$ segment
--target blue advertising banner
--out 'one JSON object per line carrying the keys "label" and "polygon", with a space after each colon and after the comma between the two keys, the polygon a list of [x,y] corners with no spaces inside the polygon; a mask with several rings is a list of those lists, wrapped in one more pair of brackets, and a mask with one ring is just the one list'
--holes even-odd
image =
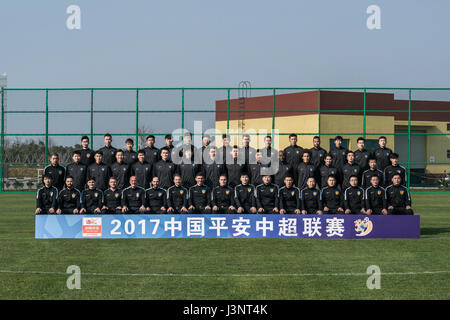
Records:
{"label": "blue advertising banner", "polygon": [[347,238],[420,238],[420,216],[338,215],[263,215],[257,214],[213,215],[127,215],[36,215],[35,226],[35,238],[40,239],[63,238],[207,238]]}

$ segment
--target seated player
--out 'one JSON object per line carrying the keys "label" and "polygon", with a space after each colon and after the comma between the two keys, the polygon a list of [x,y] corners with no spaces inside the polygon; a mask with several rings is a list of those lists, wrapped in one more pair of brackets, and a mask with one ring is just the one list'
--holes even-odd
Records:
{"label": "seated player", "polygon": [[343,193],[337,186],[337,180],[335,175],[330,175],[327,182],[327,186],[322,189],[321,192],[320,199],[322,203],[323,211],[324,214],[344,214],[344,208]]}
{"label": "seated player", "polygon": [[71,176],[67,176],[65,180],[65,187],[58,195],[58,208],[56,212],[58,214],[79,214],[81,207],[81,195],[79,191],[73,187],[73,179]]}
{"label": "seated player", "polygon": [[394,174],[392,178],[392,184],[386,188],[387,204],[388,214],[399,215],[414,215],[413,211],[411,207],[411,199],[409,191],[406,187],[401,185],[402,178],[400,174]]}
{"label": "seated player", "polygon": [[264,175],[262,178],[263,184],[258,185],[255,192],[256,194],[256,199],[257,209],[258,213],[270,214],[279,213],[278,205],[278,186],[272,183],[271,182],[271,175]]}
{"label": "seated player", "polygon": [[102,151],[97,151],[94,156],[95,162],[88,167],[87,178],[88,180],[92,177],[95,179],[97,188],[103,191],[108,188],[109,179],[111,176],[111,171],[109,166],[103,162],[103,155]]}
{"label": "seated player", "polygon": [[211,214],[211,191],[209,187],[204,184],[204,175],[202,172],[198,172],[195,177],[196,185],[191,187],[189,190],[188,203],[189,201],[189,207],[188,209],[190,214],[196,213],[205,214]]}
{"label": "seated player", "polygon": [[395,174],[399,174],[401,178],[401,185],[406,186],[406,168],[398,164],[399,160],[399,155],[396,153],[391,153],[389,157],[390,161],[391,161],[391,165],[387,166],[384,171],[384,185],[387,186],[391,184],[393,175]]}
{"label": "seated player", "polygon": [[320,199],[320,192],[316,186],[316,182],[314,177],[309,177],[306,181],[307,187],[301,190],[300,194],[301,204],[301,212],[303,215],[308,214],[322,214],[322,205]]}
{"label": "seated player", "polygon": [[324,164],[320,166],[319,170],[320,180],[319,179],[320,184],[320,188],[324,188],[328,186],[328,180],[330,175],[333,175],[336,181],[335,187],[336,186],[337,187],[339,183],[338,175],[339,173],[337,169],[332,166],[332,159],[333,161],[332,155],[328,153],[328,154],[325,155],[324,160]]}
{"label": "seated player", "polygon": [[84,190],[85,188],[86,183],[87,167],[79,161],[81,161],[81,155],[80,151],[74,151],[72,155],[73,162],[70,164],[66,166],[66,175],[68,176],[72,176],[74,180],[74,188],[78,189],[79,190]]}
{"label": "seated player", "polygon": [[284,186],[279,189],[279,194],[278,196],[279,200],[279,204],[280,214],[301,214],[300,190],[293,186],[294,180],[292,175],[286,175],[284,178]]}
{"label": "seated player", "polygon": [[385,189],[379,185],[379,179],[377,175],[373,175],[371,178],[371,187],[367,188],[365,192],[366,214],[370,215],[371,214],[380,214],[387,215],[386,194]]}
{"label": "seated player", "polygon": [[247,172],[243,172],[240,178],[241,184],[237,185],[234,190],[234,201],[237,208],[237,213],[241,214],[244,213],[248,214],[257,212],[256,205],[255,190],[255,186],[249,183],[249,176]]}
{"label": "seated player", "polygon": [[145,207],[145,189],[137,185],[137,180],[136,176],[130,176],[130,186],[126,188],[122,191],[122,213],[127,214],[136,214],[145,213],[146,208]]}
{"label": "seated player", "polygon": [[122,191],[117,188],[117,180],[114,176],[109,179],[109,188],[103,192],[103,204],[101,212],[103,214],[121,214],[122,212],[121,199]]}
{"label": "seated player", "polygon": [[344,200],[345,214],[365,214],[364,191],[361,187],[358,186],[358,176],[350,176],[349,179],[350,186],[344,192]]}
{"label": "seated player", "polygon": [[82,191],[81,196],[81,207],[80,214],[100,214],[103,202],[103,195],[102,191],[96,188],[96,184],[95,179],[91,177],[87,182],[88,188]]}
{"label": "seated player", "polygon": [[58,189],[52,185],[52,176],[48,174],[43,177],[44,186],[37,190],[36,209],[35,214],[55,214],[57,209]]}
{"label": "seated player", "polygon": [[212,198],[211,202],[212,210],[214,214],[232,214],[236,213],[236,207],[235,209],[233,190],[232,188],[228,186],[227,174],[222,174],[219,178],[219,186],[218,186],[212,190]]}
{"label": "seated player", "polygon": [[187,208],[188,204],[188,190],[181,185],[182,179],[179,174],[174,174],[173,181],[174,185],[167,189],[167,207],[168,205],[167,213],[171,214],[175,213],[176,214],[185,214],[189,212]]}
{"label": "seated player", "polygon": [[165,189],[159,187],[159,177],[153,177],[151,183],[153,187],[146,189],[146,212],[149,214],[165,214],[167,205],[167,194]]}
{"label": "seated player", "polygon": [[380,183],[384,181],[384,175],[382,171],[378,169],[377,168],[377,161],[375,157],[369,157],[368,162],[369,165],[369,169],[364,171],[362,175],[362,182],[361,187],[366,189],[370,186],[371,186],[370,180],[373,175],[377,175]]}

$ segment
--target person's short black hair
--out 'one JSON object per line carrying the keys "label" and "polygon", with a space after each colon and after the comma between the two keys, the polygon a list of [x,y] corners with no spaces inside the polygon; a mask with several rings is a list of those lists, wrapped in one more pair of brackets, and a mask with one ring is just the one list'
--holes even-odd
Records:
{"label": "person's short black hair", "polygon": [[338,135],[338,137],[337,135],[334,139],[334,141],[338,140],[343,141],[343,137]]}
{"label": "person's short black hair", "polygon": [[115,152],[115,156],[117,153],[123,153],[125,152],[121,149],[117,149]]}
{"label": "person's short black hair", "polygon": [[188,131],[184,133],[184,136],[188,136],[192,138],[192,133]]}
{"label": "person's short black hair", "polygon": [[222,139],[230,139],[230,136],[227,134],[222,134]]}
{"label": "person's short black hair", "polygon": [[160,153],[162,153],[162,151],[166,151],[170,153],[170,152],[169,148],[165,146],[165,147],[160,148]]}
{"label": "person's short black hair", "polygon": [[43,177],[43,179],[46,178],[53,180],[53,177],[49,174],[44,174]]}
{"label": "person's short black hair", "polygon": [[383,139],[387,141],[387,140],[386,136],[381,136],[377,139],[379,140]]}
{"label": "person's short black hair", "polygon": [[291,137],[297,137],[297,134],[293,133],[292,132],[289,136],[289,140]]}
{"label": "person's short black hair", "polygon": [[318,139],[320,142],[320,137],[319,136],[315,136],[314,135],[313,140],[316,139]]}
{"label": "person's short black hair", "polygon": [[206,134],[202,136],[202,139],[205,138],[211,139],[210,135]]}
{"label": "person's short black hair", "polygon": [[239,149],[238,145],[233,145],[233,149]]}
{"label": "person's short black hair", "polygon": [[397,153],[391,153],[389,157],[389,159],[398,159],[399,158],[399,154]]}
{"label": "person's short black hair", "polygon": [[361,140],[365,142],[365,138],[362,137],[358,137],[357,142],[361,141]]}
{"label": "person's short black hair", "polygon": [[87,135],[83,135],[81,138],[81,142],[82,141],[86,139],[89,141],[89,137]]}
{"label": "person's short black hair", "polygon": [[219,179],[221,177],[226,177],[228,180],[228,175],[226,173],[222,173],[219,175]]}
{"label": "person's short black hair", "polygon": [[113,179],[117,181],[117,178],[113,176],[112,175],[109,179],[109,182],[112,178]]}
{"label": "person's short black hair", "polygon": [[171,134],[168,134],[166,135],[165,136],[166,141],[168,139],[172,139],[172,135]]}
{"label": "person's short black hair", "polygon": [[249,176],[249,173],[244,171],[245,172],[241,172],[240,176],[242,177],[243,176]]}
{"label": "person's short black hair", "polygon": [[64,180],[66,181],[66,180],[70,178],[71,179],[73,179],[73,176],[69,175],[67,176],[66,176]]}
{"label": "person's short black hair", "polygon": [[368,157],[368,162],[372,160],[377,161],[377,159],[375,157],[371,155],[371,156]]}
{"label": "person's short black hair", "polygon": [[243,134],[243,138],[247,137],[250,138],[250,135],[248,133],[244,133],[246,134]]}
{"label": "person's short black hair", "polygon": [[284,179],[289,178],[294,179],[294,177],[290,174],[286,174],[284,178]]}
{"label": "person's short black hair", "polygon": [[346,152],[346,156],[349,154],[353,154],[355,153],[351,150],[349,150]]}
{"label": "person's short black hair", "polygon": [[103,138],[108,137],[112,138],[111,134],[107,133],[103,136],[105,137]]}
{"label": "person's short black hair", "polygon": [[141,150],[138,150],[137,154],[144,154],[145,156],[145,150],[143,149],[139,149]]}
{"label": "person's short black hair", "polygon": [[401,179],[401,175],[398,173],[396,173],[392,175],[391,179],[396,176],[399,176]]}
{"label": "person's short black hair", "polygon": [[101,154],[99,155],[103,156],[103,152],[99,150],[95,152],[94,156],[97,154]]}
{"label": "person's short black hair", "polygon": [[370,177],[370,181],[373,177],[377,177],[375,178],[380,179],[380,177],[378,175],[374,174],[373,173]]}
{"label": "person's short black hair", "polygon": [[180,174],[179,173],[175,173],[173,176],[173,178],[178,177],[182,178]]}
{"label": "person's short black hair", "polygon": [[59,155],[56,153],[51,153],[50,156],[50,158],[54,156],[58,157],[59,159]]}
{"label": "person's short black hair", "polygon": [[351,178],[354,177],[357,179],[358,179],[358,176],[356,175],[351,175],[349,178],[349,182]]}
{"label": "person's short black hair", "polygon": [[134,140],[130,138],[128,138],[125,140],[125,144],[129,143],[134,144]]}
{"label": "person's short black hair", "polygon": [[310,155],[311,158],[312,154],[311,150],[307,149],[303,149],[302,154],[301,152],[301,156],[302,158],[305,153],[306,153]]}
{"label": "person's short black hair", "polygon": [[272,136],[268,135],[266,136],[265,136],[264,140],[269,139],[273,140],[272,139]]}
{"label": "person's short black hair", "polygon": [[333,160],[333,155],[330,153],[326,153],[324,157],[324,159],[328,157],[331,157]]}
{"label": "person's short black hair", "polygon": [[80,156],[81,156],[81,152],[77,150],[76,150],[72,152],[72,156],[76,154]]}
{"label": "person's short black hair", "polygon": [[201,172],[197,172],[195,176],[196,177],[200,176],[205,177],[204,173],[200,171]]}
{"label": "person's short black hair", "polygon": [[153,140],[155,140],[155,136],[153,135],[148,135],[146,138],[146,142],[149,138],[153,138]]}
{"label": "person's short black hair", "polygon": [[87,179],[87,182],[92,181],[96,182],[94,181],[96,181],[95,177],[91,177]]}
{"label": "person's short black hair", "polygon": [[337,179],[336,175],[332,174],[330,174],[329,176],[328,174],[327,180],[330,178],[334,178],[336,181]]}
{"label": "person's short black hair", "polygon": [[259,148],[257,150],[256,148],[256,153],[257,153],[261,152]]}

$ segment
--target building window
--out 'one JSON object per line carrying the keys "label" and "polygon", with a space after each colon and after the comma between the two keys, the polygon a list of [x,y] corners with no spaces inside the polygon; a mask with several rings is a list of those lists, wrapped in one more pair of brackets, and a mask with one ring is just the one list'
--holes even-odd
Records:
{"label": "building window", "polygon": [[450,123],[447,123],[447,131],[450,131]]}
{"label": "building window", "polygon": [[450,150],[447,150],[447,158],[450,159]]}
{"label": "building window", "polygon": [[365,149],[366,149],[371,152],[372,152],[379,147],[378,139],[366,139],[365,142]]}

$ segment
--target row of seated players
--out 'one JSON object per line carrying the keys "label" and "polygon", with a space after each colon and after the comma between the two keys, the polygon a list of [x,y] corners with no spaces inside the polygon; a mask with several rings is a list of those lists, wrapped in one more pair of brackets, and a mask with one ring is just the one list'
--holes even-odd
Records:
{"label": "row of seated players", "polygon": [[204,175],[198,172],[195,178],[197,184],[188,189],[181,185],[181,176],[175,173],[174,184],[166,190],[160,187],[158,177],[152,178],[152,187],[145,190],[137,185],[137,179],[134,175],[130,179],[130,186],[121,191],[117,187],[117,180],[112,176],[109,181],[109,189],[103,192],[96,187],[95,178],[88,179],[88,188],[80,193],[73,185],[73,177],[66,177],[65,188],[60,192],[51,185],[52,179],[50,175],[44,176],[44,187],[38,190],[36,214],[118,214],[122,213],[129,214],[145,213],[150,214],[178,213],[223,214],[241,213],[320,214],[413,214],[410,195],[407,188],[401,185],[401,176],[397,173],[392,178],[392,184],[385,189],[379,186],[379,178],[375,174],[371,179],[371,186],[365,190],[358,186],[358,176],[350,176],[350,186],[342,192],[336,185],[337,179],[333,174],[328,177],[327,186],[320,190],[316,187],[315,177],[307,178],[307,187],[301,190],[293,186],[294,178],[288,174],[284,180],[284,186],[280,188],[271,182],[271,175],[263,175],[263,183],[257,186],[249,184],[248,174],[244,173],[240,176],[241,183],[234,188],[229,187],[226,174],[220,175],[219,185],[211,190],[204,182]]}
{"label": "row of seated players", "polygon": [[[52,183],[59,191],[63,189],[65,176],[72,176],[75,189],[85,190],[87,180],[94,178],[98,189],[105,191],[108,187],[109,177],[115,177],[118,182],[118,188],[123,189],[129,186],[129,176],[136,176],[138,186],[148,190],[153,177],[158,177],[162,188],[166,189],[173,185],[173,178],[176,173],[181,175],[183,187],[189,188],[196,184],[195,177],[197,173],[202,172],[205,177],[205,182],[211,189],[219,185],[219,176],[225,174],[229,177],[229,186],[234,187],[240,183],[241,174],[247,171],[251,184],[256,185],[262,184],[263,168],[270,168],[270,165],[261,164],[261,152],[257,151],[255,157],[256,163],[252,164],[239,163],[239,147],[233,146],[231,155],[233,162],[228,164],[220,164],[216,162],[216,148],[210,147],[209,152],[210,162],[201,164],[192,164],[191,150],[185,150],[183,161],[178,165],[169,160],[169,150],[161,148],[161,160],[153,164],[147,163],[145,159],[145,150],[140,150],[137,154],[138,161],[130,165],[123,162],[124,153],[121,149],[115,152],[116,162],[111,165],[103,164],[103,151],[97,151],[94,157],[96,162],[87,167],[80,163],[81,154],[78,150],[73,153],[73,162],[65,168],[59,165],[59,158],[57,154],[51,154],[51,165],[45,168],[44,175],[51,175],[53,179]],[[285,160],[285,151],[278,151],[278,169],[272,176],[272,182],[280,187],[284,186],[284,179],[287,174],[294,177],[294,185],[301,189],[305,188],[308,177],[314,177],[320,189],[327,186],[328,175],[335,175],[337,179],[337,184],[343,191],[350,186],[349,178],[353,175],[358,176],[358,185],[364,188],[370,187],[370,179],[372,175],[377,175],[382,186],[386,187],[391,184],[393,174],[399,174],[401,178],[401,184],[406,186],[406,169],[399,164],[399,155],[391,152],[389,157],[391,164],[382,171],[377,168],[377,161],[375,157],[368,157],[367,161],[369,169],[365,170],[355,162],[355,154],[352,150],[346,152],[346,164],[340,169],[333,166],[333,154],[324,154],[324,164],[317,168],[311,161],[312,152],[304,148],[301,153],[301,163],[294,167]]]}

